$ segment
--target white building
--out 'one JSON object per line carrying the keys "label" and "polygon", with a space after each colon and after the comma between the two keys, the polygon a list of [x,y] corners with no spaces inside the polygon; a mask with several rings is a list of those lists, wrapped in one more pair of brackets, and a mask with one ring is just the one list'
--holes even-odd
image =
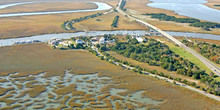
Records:
{"label": "white building", "polygon": [[61,43],[61,40],[57,38],[53,37],[55,38],[52,38],[52,39],[48,41],[48,44],[54,45],[58,45],[59,43],[60,41]]}
{"label": "white building", "polygon": [[136,38],[139,43],[144,43],[142,42],[146,41],[146,39],[141,37],[136,37]]}
{"label": "white building", "polygon": [[97,37],[93,37],[95,38],[91,38],[91,40],[92,42],[99,41],[99,38]]}
{"label": "white building", "polygon": [[84,43],[83,40],[79,39],[77,39],[76,42],[76,44],[83,44]]}
{"label": "white building", "polygon": [[64,46],[67,47],[72,43],[69,41],[63,41],[61,42],[58,43]]}
{"label": "white building", "polygon": [[101,44],[105,44],[105,38],[103,37],[102,36],[99,40],[100,45]]}

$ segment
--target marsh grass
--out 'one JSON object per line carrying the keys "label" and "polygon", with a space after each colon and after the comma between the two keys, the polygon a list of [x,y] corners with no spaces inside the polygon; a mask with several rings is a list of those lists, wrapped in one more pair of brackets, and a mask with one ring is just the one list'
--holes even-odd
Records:
{"label": "marsh grass", "polygon": [[10,82],[7,80],[7,79],[0,79],[0,83]]}
{"label": "marsh grass", "polygon": [[24,86],[21,84],[14,83],[14,86],[15,84],[17,88],[21,90],[21,88],[22,90]]}
{"label": "marsh grass", "polygon": [[25,86],[27,88],[33,88],[35,86],[33,85],[39,82],[35,80],[36,81],[31,81],[26,83]]}
{"label": "marsh grass", "polygon": [[84,96],[86,93],[83,91],[74,91],[70,94],[72,94],[72,96]]}
{"label": "marsh grass", "polygon": [[46,86],[42,85],[33,85],[31,88],[20,93],[16,98],[20,98],[28,94],[31,98],[34,98],[38,96],[42,93],[46,91],[46,89],[47,91]]}
{"label": "marsh grass", "polygon": [[5,88],[1,87],[0,88],[0,96],[2,96],[6,94],[6,93],[15,89],[14,87]]}
{"label": "marsh grass", "polygon": [[27,107],[32,106],[34,104],[32,103],[25,103],[24,106]]}
{"label": "marsh grass", "polygon": [[6,98],[11,98],[15,95],[11,94],[7,94],[2,97],[8,99]]}
{"label": "marsh grass", "polygon": [[[96,18],[90,19],[74,24],[74,28],[75,27],[78,29],[85,29],[90,31],[99,30],[133,30],[137,29],[140,30],[149,29],[137,23],[133,20],[129,19],[126,17],[115,12],[113,13],[112,13],[105,15],[100,16]],[[119,16],[118,27],[116,28],[112,28],[111,23],[112,25],[112,21],[113,21],[115,16],[119,15],[117,16]],[[97,19],[99,19],[102,21],[97,21]]]}
{"label": "marsh grass", "polygon": [[2,107],[1,110],[7,110],[16,109],[20,107],[22,107],[22,105],[17,105],[19,104],[11,106],[6,107]]}
{"label": "marsh grass", "polygon": [[10,105],[15,103],[17,100],[15,100],[4,98],[0,98],[0,102],[4,102],[8,105],[6,106],[10,106]]}
{"label": "marsh grass", "polygon": [[56,90],[54,92],[59,95],[63,95],[71,93],[71,92],[76,90],[76,84],[73,84],[69,85],[65,87],[59,88]]}
{"label": "marsh grass", "polygon": [[111,96],[111,100],[115,101],[118,100],[123,100],[125,99],[119,96]]}
{"label": "marsh grass", "polygon": [[97,98],[99,101],[104,99],[110,96],[110,94],[104,94],[97,97]]}
{"label": "marsh grass", "polygon": [[[16,46],[10,47],[0,47],[0,60],[5,63],[0,62],[0,73],[5,73],[23,72],[24,74],[28,74],[35,73],[35,71],[46,71],[44,78],[60,76],[63,77],[66,69],[71,68],[75,75],[77,71],[86,74],[95,73],[99,73],[98,76],[103,76],[111,78],[111,83],[107,84],[97,93],[89,94],[85,94],[82,96],[77,97],[71,96],[67,104],[73,107],[79,108],[84,107],[82,103],[86,103],[99,101],[97,97],[106,94],[110,94],[111,88],[122,89],[126,89],[128,95],[136,92],[142,90],[147,92],[143,96],[149,98],[153,100],[159,100],[164,103],[157,105],[157,109],[178,109],[181,105],[182,109],[203,109],[204,107],[210,109],[217,109],[220,107],[220,103],[200,95],[187,89],[181,88],[176,85],[173,85],[146,75],[137,74],[131,71],[126,70],[122,68],[100,60],[93,55],[85,51],[74,51],[70,50],[66,51],[57,50],[53,50],[45,44],[39,43],[41,44],[23,45]],[[71,95],[73,91],[76,91],[76,85],[74,84],[71,86],[66,86],[59,88],[54,85],[50,85],[53,90],[51,91],[56,93],[57,97],[53,99],[50,99],[46,102],[56,104],[61,100],[63,100],[66,94]],[[38,87],[29,88],[23,92],[23,96],[31,92],[37,96],[46,89],[46,85],[33,85],[36,86],[43,87],[43,90],[38,91]],[[111,96],[103,99],[101,98],[99,99],[107,105],[99,106],[93,106],[99,108],[91,108],[94,109],[103,109],[102,107],[109,109],[113,108],[114,103],[111,103]],[[133,102],[125,101],[124,106],[128,109],[132,109],[136,108]],[[113,96],[113,100],[118,101],[121,103],[124,101],[119,100],[124,97],[123,95],[119,98]],[[54,83],[61,81],[59,79]],[[18,62],[20,66],[16,66]],[[78,95],[80,93],[73,93]]]}
{"label": "marsh grass", "polygon": [[[44,15],[28,16],[24,16],[16,17],[16,19],[14,19],[14,17],[5,18],[1,18],[0,20],[0,24],[2,24],[0,28],[0,34],[1,32],[0,38],[6,38],[15,37],[26,36],[53,33],[68,32],[68,31],[62,29],[60,25],[65,21],[69,20],[83,16],[92,14],[98,12],[85,12],[81,13],[70,13],[62,14]],[[94,4],[90,3],[77,2],[65,3],[64,5],[60,5],[61,2],[58,3],[54,3],[57,5],[50,5],[49,7],[45,5],[41,5],[43,3],[23,5],[26,7],[16,6],[8,8],[4,11],[7,12],[22,12],[20,11],[26,12],[30,11],[49,10],[65,10],[72,9],[70,10],[77,9],[86,9],[98,7]],[[67,7],[65,6],[70,6],[68,5],[72,5],[71,7]],[[50,3],[46,3],[47,5],[52,4]],[[50,7],[54,7],[55,8],[50,8]],[[75,31],[71,31],[69,32],[74,32]],[[36,8],[33,7],[38,7]]]}
{"label": "marsh grass", "polygon": [[48,98],[50,99],[54,99],[55,97],[56,96],[50,93],[48,93]]}
{"label": "marsh grass", "polygon": [[103,99],[104,103],[106,104],[107,108],[113,108],[113,107],[112,103],[110,99]]}
{"label": "marsh grass", "polygon": [[66,97],[65,95],[63,99],[59,101],[61,105],[65,105],[68,101],[68,100],[72,98],[68,95],[66,95]]}
{"label": "marsh grass", "polygon": [[30,99],[24,99],[26,100],[21,101],[23,100],[19,100],[18,103],[25,103],[25,105],[27,101],[28,102],[32,100]]}
{"label": "marsh grass", "polygon": [[70,106],[73,108],[82,108],[83,106],[84,105],[80,104],[74,102],[70,102],[69,105]]}
{"label": "marsh grass", "polygon": [[18,13],[23,12],[21,13],[26,12],[34,12],[51,11],[61,11],[70,10],[89,9],[94,9],[98,7],[95,4],[83,2],[51,2],[49,3],[42,3],[26,4],[18,6],[11,7],[9,8],[1,9],[0,11],[1,15],[3,13]]}
{"label": "marsh grass", "polygon": [[115,101],[115,107],[117,110],[121,110],[126,108],[122,105],[124,104],[122,104],[118,101]]}
{"label": "marsh grass", "polygon": [[33,109],[43,109],[47,106],[45,104],[41,103],[37,104],[39,105],[33,107]]}

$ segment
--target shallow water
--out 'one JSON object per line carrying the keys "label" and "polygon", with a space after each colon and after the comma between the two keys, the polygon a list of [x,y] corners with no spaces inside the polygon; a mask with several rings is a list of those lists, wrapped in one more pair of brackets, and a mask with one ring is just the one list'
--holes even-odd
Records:
{"label": "shallow water", "polygon": [[[84,1],[83,2],[93,3],[95,4],[99,7],[95,9],[92,9],[80,10],[76,10],[60,11],[56,11],[40,12],[34,12],[18,13],[12,13],[4,14],[0,14],[0,17],[10,17],[23,16],[38,15],[56,14],[68,13],[83,12],[96,11],[107,10],[112,8],[111,6],[105,3],[99,2]],[[37,3],[52,2],[61,2],[59,1],[38,1],[34,2],[27,2],[17,3],[2,5],[0,5],[0,9],[2,9],[15,6],[19,5],[28,4]],[[78,1],[78,2],[82,2],[82,1]],[[73,0],[72,2],[74,2]]]}
{"label": "shallow water", "polygon": [[204,3],[207,3],[207,1],[203,0],[149,0],[153,2],[153,3],[146,4],[151,7],[164,9],[169,10],[171,10],[180,15],[187,16],[189,17],[198,19],[207,21],[220,23],[220,10],[214,9],[204,5]]}
{"label": "shallow water", "polygon": [[[5,98],[8,99],[15,100],[17,101],[9,106],[17,105],[21,105],[23,106],[18,108],[20,109],[24,108],[29,109],[33,109],[36,107],[44,106],[40,109],[55,108],[62,106],[60,101],[64,100],[64,96],[65,97],[69,96],[70,98],[65,103],[65,105],[69,108],[71,108],[69,104],[70,100],[76,98],[80,98],[76,100],[75,99],[74,103],[81,104],[83,108],[89,107],[94,109],[97,107],[102,107],[106,108],[107,107],[106,102],[102,100],[98,100],[98,96],[99,97],[106,94],[101,92],[102,88],[111,84],[114,84],[109,77],[99,77],[97,73],[95,74],[91,74],[81,75],[71,74],[66,71],[65,75],[66,76],[62,77],[55,76],[47,78],[42,77],[46,74],[44,73],[37,75],[30,75],[26,77],[18,77],[20,78],[24,78],[33,77],[37,78],[35,80],[39,82],[32,85],[43,85],[48,84],[46,88],[47,90],[46,92],[42,92],[41,94],[34,98],[32,98],[27,94],[21,97],[16,97],[18,96],[23,92],[30,89],[30,88],[24,86],[31,81],[27,81],[23,82],[18,81],[14,81],[14,77],[10,77],[14,74],[11,74],[8,76],[1,77],[8,80],[10,82],[7,82],[1,83],[2,87],[6,88],[10,87],[14,87],[16,92],[13,97],[9,98]],[[163,102],[159,101],[153,100],[152,99],[145,97],[144,98],[141,94],[145,91],[140,91],[133,93],[129,94],[129,96],[122,96],[117,93],[121,92],[125,92],[128,90],[124,89],[120,89],[112,88],[109,90],[105,90],[106,92],[110,94],[110,95],[104,98],[110,101],[111,101],[112,107],[114,109],[116,101],[122,104],[129,103],[136,107],[137,108],[142,109],[146,109],[147,104],[150,104],[157,105]],[[71,93],[67,94],[61,96],[61,98],[57,99],[59,97],[54,91],[57,89],[59,89],[58,85],[62,85],[65,87],[70,85],[71,84],[76,84],[76,91],[80,91],[85,92],[85,95],[81,96],[72,96]],[[90,94],[94,96],[90,97],[95,99],[92,101],[85,102],[85,100],[89,100],[89,98],[84,96],[88,95]],[[23,90],[22,89],[18,89],[17,86],[13,85],[14,83],[24,85]],[[8,106],[3,100],[1,103],[0,101],[0,107],[2,108]],[[123,100],[118,99],[114,100],[112,100],[111,96],[123,97]],[[141,104],[139,103],[146,105],[145,107],[139,107],[138,103]],[[49,98],[49,93],[53,95],[54,97],[53,99]],[[9,91],[8,93],[0,97],[1,98],[10,93]],[[32,104],[29,106],[25,106],[25,104]],[[57,82],[59,82],[64,82],[61,84]],[[95,105],[91,104],[95,102]],[[12,86],[7,86],[10,84]]]}

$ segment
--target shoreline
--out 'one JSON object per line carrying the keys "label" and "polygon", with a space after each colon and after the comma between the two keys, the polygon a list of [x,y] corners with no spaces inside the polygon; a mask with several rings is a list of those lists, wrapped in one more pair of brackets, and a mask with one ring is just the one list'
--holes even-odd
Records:
{"label": "shoreline", "polygon": [[[220,21],[217,19],[219,18],[218,15],[220,14],[219,12],[220,10],[214,8],[206,5],[206,4],[210,4],[210,0],[202,0],[194,2],[192,1],[186,1],[187,5],[186,5],[184,1],[182,4],[182,2],[178,0],[177,2],[172,1],[170,2],[163,2],[159,0],[160,1],[155,0],[155,1],[151,3],[147,3],[146,5],[152,8],[161,9],[168,11],[170,11],[175,14],[182,16],[188,17],[190,18],[194,18],[198,19],[202,21],[209,22],[220,23]],[[187,8],[191,8],[194,10],[187,10]],[[205,17],[207,16],[210,16],[210,18]],[[189,3],[189,7],[188,5]],[[198,11],[199,10],[201,11]],[[217,14],[214,14],[215,13]]]}
{"label": "shoreline", "polygon": [[[49,12],[64,11],[68,11],[72,9],[62,9],[64,10],[60,9],[52,9],[54,8],[45,10],[39,11],[33,11],[26,9],[28,10],[26,11],[22,11],[18,8],[20,8],[20,7],[25,8],[25,7],[28,8],[29,5],[36,5],[40,7],[42,6],[40,5],[44,5],[46,4],[37,3],[34,3],[30,4],[25,4],[13,6],[4,8],[0,10],[0,14],[10,14],[23,13],[27,13],[34,12],[32,13],[37,12]],[[73,9],[71,10],[86,10],[97,9],[98,7],[98,5],[94,3],[91,3],[91,5],[95,5],[96,6],[91,6],[87,8],[86,6],[86,8],[82,7],[81,8]],[[75,3],[84,3],[82,2],[74,2],[68,1],[70,2],[62,1],[58,1],[54,2],[50,2],[53,3],[58,3],[56,4],[60,3],[64,3],[68,4],[66,3],[72,3],[70,4]],[[19,12],[12,12],[10,11],[15,11],[13,10],[19,10]],[[51,3],[49,2],[41,2],[44,3]],[[87,3],[88,2],[83,2],[86,3]],[[84,4],[86,5],[88,4]],[[19,7],[17,6],[21,6]],[[7,12],[8,11],[10,12]]]}
{"label": "shoreline", "polygon": [[220,5],[220,1],[217,2],[216,0],[204,0],[208,2],[204,4],[204,5],[214,9],[220,10],[220,7],[213,6],[216,5]]}
{"label": "shoreline", "polygon": [[[28,35],[20,36],[9,37],[1,38],[0,39],[1,40],[9,39],[20,38],[24,38],[28,37],[41,35],[54,34],[59,34],[70,33],[84,32],[86,31],[81,30],[83,31],[77,31],[73,32],[75,30],[72,30],[72,32],[70,30],[69,32],[67,31],[60,32],[48,33],[33,34]],[[102,31],[143,31],[147,29],[115,29],[113,30],[97,30],[87,31],[87,32]],[[220,35],[220,33],[218,34],[214,34],[203,32],[197,32],[183,31],[168,30],[164,30],[164,31],[169,32],[177,32],[188,33],[199,34],[203,34],[216,35]],[[211,39],[209,40],[213,40],[215,39]]]}

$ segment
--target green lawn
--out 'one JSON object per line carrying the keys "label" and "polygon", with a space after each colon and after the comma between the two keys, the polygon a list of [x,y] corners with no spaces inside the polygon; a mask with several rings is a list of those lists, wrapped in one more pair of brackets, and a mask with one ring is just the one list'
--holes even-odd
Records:
{"label": "green lawn", "polygon": [[176,53],[177,54],[184,58],[189,60],[193,63],[197,65],[197,66],[203,70],[204,70],[208,73],[212,72],[211,71],[211,69],[210,69],[196,57],[184,49],[180,47],[173,45],[175,44],[170,43],[166,43],[170,48],[170,49]]}

